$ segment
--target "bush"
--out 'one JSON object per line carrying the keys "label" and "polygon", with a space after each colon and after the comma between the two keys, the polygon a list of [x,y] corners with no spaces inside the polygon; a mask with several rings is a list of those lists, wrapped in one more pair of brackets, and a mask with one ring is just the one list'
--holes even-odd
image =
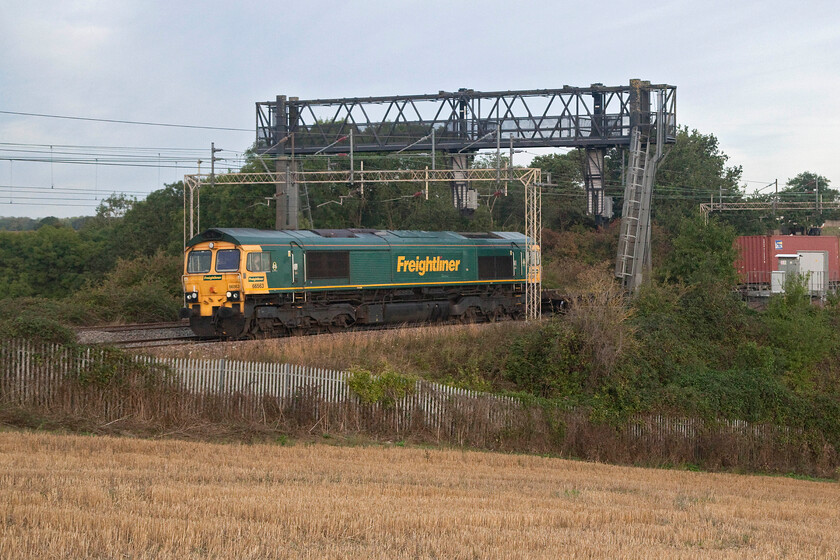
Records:
{"label": "bush", "polygon": [[181,257],[169,255],[160,252],[150,257],[139,257],[133,260],[120,260],[113,271],[107,275],[100,286],[88,286],[78,297],[81,304],[96,316],[106,321],[149,322],[175,320],[182,305],[182,289],[180,283],[182,261]]}
{"label": "bush", "polygon": [[581,342],[581,351],[585,353],[585,358],[591,366],[587,382],[588,388],[595,388],[618,371],[623,360],[636,346],[635,330],[630,322],[634,312],[628,305],[624,292],[615,280],[603,266],[593,266],[580,275],[580,289],[571,301],[570,308],[565,317],[565,321],[577,334]]}
{"label": "bush", "polygon": [[713,220],[706,224],[701,216],[696,217],[682,222],[678,236],[674,239],[672,252],[667,257],[660,271],[662,278],[670,281],[691,284],[721,284],[731,287],[735,285],[737,278],[734,262],[737,255],[734,246],[736,234],[732,227]]}
{"label": "bush", "polygon": [[818,373],[818,365],[830,357],[836,355],[840,345],[836,330],[831,324],[829,311],[812,304],[810,296],[804,282],[792,281],[786,283],[784,293],[772,297],[763,321],[764,331],[769,343],[779,350],[779,366],[789,385],[797,391],[808,392],[814,388],[813,382]]}
{"label": "bush", "polygon": [[399,374],[391,370],[387,370],[375,376],[365,369],[356,369],[350,371],[347,383],[351,391],[359,397],[362,402],[370,404],[378,403],[387,408],[393,408],[397,401],[414,392],[416,380]]}
{"label": "bush", "polygon": [[0,337],[8,339],[27,339],[62,344],[74,344],[76,339],[74,332],[53,318],[32,313],[26,313],[0,322]]}
{"label": "bush", "polygon": [[584,342],[581,336],[562,319],[553,319],[548,322],[525,331],[513,341],[504,366],[505,377],[520,389],[541,397],[548,398],[579,397],[592,366],[584,351]]}
{"label": "bush", "polygon": [[738,419],[753,422],[763,422],[783,424],[791,419],[790,414],[792,403],[790,394],[785,386],[775,377],[760,370],[743,370],[733,369],[722,371],[700,366],[682,369],[674,377],[673,381],[664,388],[664,402],[671,408],[683,414],[695,414],[711,420],[721,418]]}

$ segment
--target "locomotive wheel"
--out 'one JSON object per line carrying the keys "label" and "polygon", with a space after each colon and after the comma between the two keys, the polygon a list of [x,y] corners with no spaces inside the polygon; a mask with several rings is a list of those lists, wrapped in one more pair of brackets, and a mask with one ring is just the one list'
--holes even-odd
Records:
{"label": "locomotive wheel", "polygon": [[475,307],[470,307],[465,311],[461,317],[461,322],[465,324],[470,324],[478,322],[477,321],[478,314]]}
{"label": "locomotive wheel", "polygon": [[347,329],[351,322],[351,318],[347,314],[343,314],[334,318],[331,324],[328,328],[329,333],[336,333],[341,332]]}

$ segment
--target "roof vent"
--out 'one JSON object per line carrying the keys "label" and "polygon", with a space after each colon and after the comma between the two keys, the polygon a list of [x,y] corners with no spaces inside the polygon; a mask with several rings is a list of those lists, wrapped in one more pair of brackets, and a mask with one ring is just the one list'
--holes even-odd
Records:
{"label": "roof vent", "polygon": [[501,239],[500,235],[490,232],[459,232],[459,236],[460,235],[469,239]]}
{"label": "roof vent", "polygon": [[329,238],[356,238],[357,236],[352,231],[345,229],[314,229],[310,231],[322,237]]}

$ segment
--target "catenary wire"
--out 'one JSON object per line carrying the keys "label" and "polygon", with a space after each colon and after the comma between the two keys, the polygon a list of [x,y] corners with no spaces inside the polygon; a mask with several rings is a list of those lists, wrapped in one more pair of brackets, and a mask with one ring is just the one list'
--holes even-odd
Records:
{"label": "catenary wire", "polygon": [[252,132],[254,129],[246,129],[230,127],[220,127],[196,125],[191,125],[167,123],[160,123],[144,121],[135,121],[116,119],[109,119],[85,117],[23,112],[0,110],[0,114],[34,117],[76,120],[82,121],[99,122],[118,124],[123,124],[153,126],[194,129],[214,130],[225,131],[237,131]]}

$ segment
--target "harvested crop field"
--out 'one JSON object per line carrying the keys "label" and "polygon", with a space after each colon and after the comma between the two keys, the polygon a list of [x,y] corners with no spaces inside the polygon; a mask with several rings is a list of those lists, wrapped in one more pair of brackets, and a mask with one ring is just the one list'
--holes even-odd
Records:
{"label": "harvested crop field", "polygon": [[387,446],[354,447],[304,443],[241,445],[10,432],[0,432],[0,558],[239,558],[639,558],[831,558],[840,555],[840,484],[781,478],[642,469],[528,456]]}

